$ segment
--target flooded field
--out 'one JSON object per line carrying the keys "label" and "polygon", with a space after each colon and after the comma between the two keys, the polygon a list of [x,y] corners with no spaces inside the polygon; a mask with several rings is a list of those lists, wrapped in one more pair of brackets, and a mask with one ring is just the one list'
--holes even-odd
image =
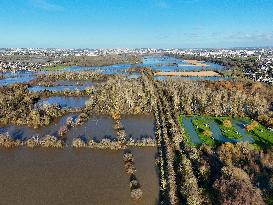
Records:
{"label": "flooded field", "polygon": [[232,80],[231,78],[227,77],[219,77],[217,76],[213,77],[207,76],[209,77],[190,77],[174,76],[155,76],[154,79],[159,81],[163,81],[169,79],[180,79],[189,80],[196,81],[200,80],[211,81],[228,80]]}
{"label": "flooded field", "polygon": [[55,97],[51,97],[44,99],[40,100],[36,105],[38,107],[40,107],[46,105],[51,105],[55,104],[60,105],[61,108],[80,108],[84,107],[86,102],[89,98],[90,97],[69,97],[65,96],[59,97],[61,96],[57,96]]}
{"label": "flooded field", "polygon": [[[157,71],[198,71],[206,69],[213,70],[218,70],[220,71],[224,69],[224,67],[216,64],[205,62],[200,62],[207,66],[201,66],[190,64],[186,61],[182,59],[178,59],[173,57],[163,56],[148,56],[143,58],[143,63],[133,65],[129,64],[116,64],[108,66],[95,66],[91,67],[75,66],[66,67],[61,71],[37,71],[35,72],[31,71],[27,71],[7,72],[3,74],[4,78],[0,80],[0,86],[4,86],[13,84],[18,83],[27,83],[35,79],[37,74],[45,74],[57,72],[71,72],[92,71],[96,71],[105,74],[126,74],[128,69],[132,67],[149,67]],[[91,86],[89,85],[78,84],[82,86],[74,86],[76,82],[72,82],[63,84],[61,83],[56,83],[56,87],[52,87],[34,86],[29,89],[33,92],[38,92],[46,90],[52,91],[75,90],[83,90],[87,86]],[[218,77],[204,77],[205,80],[219,80],[224,78]],[[157,76],[156,79],[161,80],[165,80],[166,76]],[[138,73],[134,75],[129,75],[128,78],[135,78],[139,76]],[[189,78],[192,80],[197,80],[201,78]]]}
{"label": "flooded field", "polygon": [[59,150],[46,150],[21,148],[13,150],[0,150],[1,173],[0,178],[1,187],[0,192],[1,204],[9,204],[18,205],[23,204],[34,205],[43,203],[55,205],[60,204],[93,204],[108,205],[109,203],[114,205],[127,204],[152,205],[157,204],[159,194],[158,177],[156,171],[154,162],[155,148],[139,149],[131,149],[135,156],[137,173],[143,192],[143,197],[139,202],[134,202],[130,197],[129,179],[124,170],[123,155],[123,151],[116,151],[78,150],[69,149]]}
{"label": "flooded field", "polygon": [[88,86],[78,85],[65,85],[63,86],[34,86],[29,88],[29,91],[34,92],[50,91],[54,92],[63,91],[77,91],[77,90],[81,91],[86,89],[87,87]]}
{"label": "flooded field", "polygon": [[135,139],[148,138],[155,138],[154,134],[155,130],[154,124],[154,120],[153,116],[146,116],[140,115],[138,116],[124,116],[122,119],[122,123],[124,126],[126,134],[127,132],[127,137]]}
{"label": "flooded field", "polygon": [[49,126],[41,127],[37,129],[32,128],[25,126],[10,125],[5,127],[0,128],[0,133],[9,133],[10,136],[16,139],[26,140],[34,136],[38,136],[41,137],[48,134],[56,136],[58,131],[61,126],[65,125],[66,121],[68,117],[72,117],[75,120],[77,118],[77,114],[68,114],[58,119],[54,121],[56,122],[51,123]]}
{"label": "flooded field", "polygon": [[116,135],[113,129],[113,121],[111,117],[107,116],[93,116],[86,122],[82,125],[75,127],[72,128],[67,134],[68,143],[71,144],[72,139],[77,137],[81,137],[83,139],[93,139],[97,141],[99,141],[102,139],[107,138],[112,139],[116,139]]}
{"label": "flooded field", "polygon": [[3,74],[4,79],[0,79],[0,86],[5,86],[17,83],[25,83],[30,81],[34,79],[36,77],[34,77],[32,72],[22,71],[21,72],[17,72],[13,73],[9,72]]}

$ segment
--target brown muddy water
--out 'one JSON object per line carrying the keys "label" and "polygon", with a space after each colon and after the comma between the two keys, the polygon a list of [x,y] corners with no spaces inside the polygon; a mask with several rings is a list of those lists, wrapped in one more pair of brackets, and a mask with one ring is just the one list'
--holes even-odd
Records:
{"label": "brown muddy water", "polygon": [[87,149],[75,150],[71,148],[67,148],[59,150],[49,149],[31,149],[22,147],[17,149],[8,150],[0,149],[0,205],[36,205],[45,204],[58,205],[62,204],[69,205],[73,205],[78,204],[85,205],[124,205],[136,204],[143,205],[156,205],[159,194],[159,185],[157,173],[155,166],[154,159],[156,148],[131,148],[132,152],[135,156],[135,160],[137,172],[136,175],[142,187],[143,193],[143,198],[139,201],[135,202],[130,198],[129,177],[124,170],[123,155],[123,151],[103,151]]}
{"label": "brown muddy water", "polygon": [[125,131],[127,135],[127,137],[135,139],[148,138],[155,138],[154,133],[155,129],[155,125],[154,118],[152,115],[136,115],[134,116],[131,115],[127,116],[123,116],[122,119],[122,123],[125,129]]}
{"label": "brown muddy water", "polygon": [[113,129],[113,121],[111,117],[107,116],[92,116],[87,122],[82,125],[74,127],[67,133],[67,143],[71,144],[73,138],[80,137],[83,139],[90,139],[99,140],[99,141],[104,138],[115,139],[116,135]]}
{"label": "brown muddy water", "polygon": [[[86,122],[81,125],[77,126],[71,128],[66,135],[67,139],[66,143],[70,146],[73,139],[79,137],[83,139],[93,139],[99,141],[104,138],[115,139],[117,137],[115,132],[113,129],[113,119],[109,116],[99,115],[101,116],[92,116]],[[36,129],[25,126],[19,126],[11,125],[1,128],[0,126],[0,133],[4,133],[8,132],[10,136],[16,139],[20,139],[24,140],[30,138],[34,136],[38,136],[42,137],[47,134],[57,136],[58,130],[65,124],[68,117],[72,117],[75,122],[79,114],[75,113],[70,113],[56,120],[48,126],[42,127]],[[154,138],[154,120],[153,116],[149,115],[131,115],[127,116],[122,116],[122,123],[125,129],[128,138],[141,139],[139,138],[147,137]]]}

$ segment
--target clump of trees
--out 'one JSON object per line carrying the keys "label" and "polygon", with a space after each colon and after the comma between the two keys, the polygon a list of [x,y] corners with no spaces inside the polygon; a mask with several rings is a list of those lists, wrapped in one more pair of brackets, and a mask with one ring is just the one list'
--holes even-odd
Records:
{"label": "clump of trees", "polygon": [[219,116],[227,115],[232,116],[244,116],[248,115],[254,118],[258,118],[258,116],[267,114],[269,115],[271,114],[268,109],[269,107],[269,101],[265,98],[259,93],[256,93],[251,95],[243,90],[233,89],[229,90],[221,87],[213,88],[208,87],[207,84],[202,81],[195,82],[178,79],[170,79],[165,82],[164,81],[162,86],[165,91],[165,93],[176,110],[189,115],[193,114]]}
{"label": "clump of trees", "polygon": [[63,63],[65,64],[75,66],[73,65],[84,66],[104,66],[116,64],[136,64],[142,62],[142,57],[137,55],[133,55],[123,54],[122,55],[118,55],[92,56],[67,56],[62,58]]}
{"label": "clump of trees", "polygon": [[[215,147],[204,145],[196,148],[187,143],[187,137],[183,129],[179,129],[178,114],[191,114],[221,116],[225,115],[234,116],[248,116],[259,119],[259,117],[265,115],[269,117],[273,115],[268,108],[272,99],[270,99],[262,93],[254,91],[249,84],[240,84],[225,82],[209,82],[201,81],[195,82],[176,79],[170,79],[164,82],[155,81],[151,78],[152,74],[150,71],[145,71],[143,78],[146,80],[145,85],[149,93],[150,98],[156,121],[156,140],[158,148],[158,154],[157,163],[159,167],[160,175],[160,203],[171,204],[245,204],[249,202],[251,204],[270,204],[272,189],[272,164],[272,150],[260,150],[254,145],[247,143],[226,143],[221,145],[217,144]],[[239,180],[234,176],[234,172],[239,173]],[[225,124],[228,128],[231,122],[225,122]],[[219,118],[223,123],[225,118]],[[271,93],[267,88],[267,93]],[[227,172],[232,174],[226,175]]]}
{"label": "clump of trees", "polygon": [[109,76],[96,71],[90,71],[72,72],[66,71],[64,72],[52,72],[45,74],[37,74],[37,79],[36,77],[35,82],[48,82],[60,80],[74,80],[72,81],[81,80],[87,80],[98,81],[102,81],[107,80],[107,79]]}
{"label": "clump of trees", "polygon": [[30,126],[36,128],[40,126],[48,125],[55,119],[63,115],[65,111],[58,106],[54,105],[45,106],[37,108],[35,105],[38,101],[40,97],[36,94],[28,92],[27,86],[17,85],[12,85],[14,86],[4,87],[0,88],[1,95],[0,96],[0,124],[5,125],[9,124],[24,125]]}
{"label": "clump of trees", "polygon": [[150,99],[147,95],[146,89],[143,84],[143,79],[133,79],[129,80],[119,76],[109,79],[107,82],[103,83],[96,87],[96,92],[92,96],[87,104],[87,111],[100,114],[106,114],[111,115],[112,113],[131,114],[138,114],[151,113],[152,111],[150,104]]}
{"label": "clump of trees", "polygon": [[153,147],[157,146],[156,141],[155,139],[149,138],[136,139],[130,138],[129,140],[128,138],[127,145],[127,146],[131,146],[144,147]]}
{"label": "clump of trees", "polygon": [[223,167],[221,171],[221,177],[214,182],[214,188],[217,189],[219,197],[219,202],[224,205],[241,204],[247,204],[254,205],[258,204],[261,205],[265,204],[264,199],[263,201],[261,190],[257,188],[254,187],[251,182],[250,178],[246,172],[241,169],[236,167],[231,166],[229,167]]}
{"label": "clump of trees", "polygon": [[139,182],[136,177],[136,173],[135,162],[133,154],[128,150],[127,149],[124,153],[123,158],[126,173],[130,176],[130,182],[129,184],[131,192],[131,198],[134,200],[140,200],[142,197],[143,193]]}

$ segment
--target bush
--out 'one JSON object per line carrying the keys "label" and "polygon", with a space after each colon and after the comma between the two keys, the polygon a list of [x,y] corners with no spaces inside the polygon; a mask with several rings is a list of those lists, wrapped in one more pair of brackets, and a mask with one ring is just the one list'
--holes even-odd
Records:
{"label": "bush", "polygon": [[232,126],[232,124],[230,120],[224,120],[223,123],[224,127],[231,128]]}
{"label": "bush", "polygon": [[81,148],[86,147],[86,143],[80,138],[76,138],[74,139],[73,139],[72,143],[72,147],[77,148]]}
{"label": "bush", "polygon": [[259,125],[260,124],[256,121],[253,121],[245,127],[247,131],[251,131],[258,127]]}
{"label": "bush", "polygon": [[54,136],[47,135],[41,139],[40,142],[41,147],[52,148],[63,148],[64,146],[64,144],[62,140],[59,140]]}
{"label": "bush", "polygon": [[6,134],[0,134],[0,147],[8,148],[19,147],[17,146],[21,145],[21,141],[19,140],[14,140],[11,136],[10,137],[8,133],[4,133]]}
{"label": "bush", "polygon": [[136,189],[132,189],[131,192],[131,198],[134,200],[140,200],[142,198],[143,194],[142,190],[140,189],[142,188],[138,188]]}

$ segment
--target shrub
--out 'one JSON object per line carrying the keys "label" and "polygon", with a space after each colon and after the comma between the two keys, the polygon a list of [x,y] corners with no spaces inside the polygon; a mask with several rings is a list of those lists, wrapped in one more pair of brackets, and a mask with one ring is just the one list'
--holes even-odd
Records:
{"label": "shrub", "polygon": [[138,188],[136,189],[132,189],[131,192],[131,198],[134,200],[140,200],[142,198],[143,194],[142,190],[140,189],[142,188]]}
{"label": "shrub", "polygon": [[73,121],[73,117],[69,116],[71,117],[68,117],[66,121],[66,125],[69,127],[73,127],[74,122]]}
{"label": "shrub", "polygon": [[25,145],[30,148],[32,148],[36,147],[40,145],[40,141],[38,136],[36,137],[34,136],[26,140]]}
{"label": "shrub", "polygon": [[6,134],[0,134],[0,146],[5,148],[9,148],[18,147],[20,144],[21,146],[21,141],[19,140],[14,140],[11,136],[10,137],[8,133],[4,133]]}
{"label": "shrub", "polygon": [[117,112],[113,112],[112,114],[112,118],[115,120],[120,120],[121,118],[121,117],[120,113]]}
{"label": "shrub", "polygon": [[251,131],[258,127],[259,125],[259,123],[258,122],[253,120],[252,122],[245,127],[247,131]]}
{"label": "shrub", "polygon": [[65,125],[61,127],[58,132],[59,137],[63,139],[65,135],[68,131],[68,129],[67,125]]}
{"label": "shrub", "polygon": [[40,142],[41,147],[52,148],[63,148],[64,146],[64,144],[62,140],[58,140],[55,136],[47,135],[41,139]]}
{"label": "shrub", "polygon": [[203,132],[203,136],[204,135],[208,137],[212,137],[213,133],[209,130],[204,130]]}
{"label": "shrub", "polygon": [[76,138],[74,139],[73,139],[72,143],[72,147],[77,148],[79,148],[86,147],[86,143],[80,138]]}
{"label": "shrub", "polygon": [[224,120],[223,123],[224,127],[231,128],[232,126],[232,124],[230,120]]}

